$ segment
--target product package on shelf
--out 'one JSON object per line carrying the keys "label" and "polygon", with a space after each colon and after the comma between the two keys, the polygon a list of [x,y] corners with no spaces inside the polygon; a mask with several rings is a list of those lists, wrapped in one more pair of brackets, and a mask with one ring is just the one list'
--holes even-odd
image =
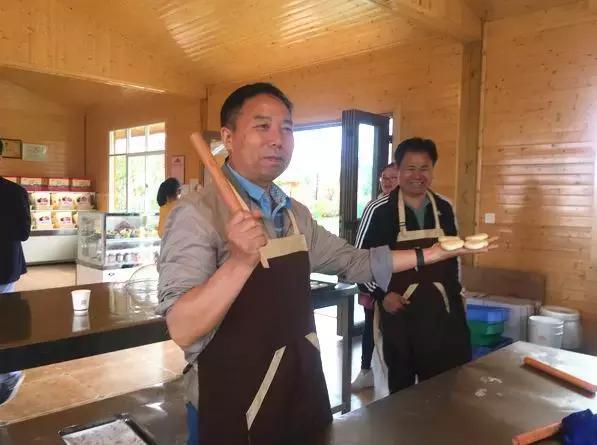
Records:
{"label": "product package on shelf", "polygon": [[70,192],[55,192],[51,194],[52,208],[58,210],[70,210],[74,209],[75,205],[75,200],[74,195]]}
{"label": "product package on shelf", "polygon": [[69,189],[70,183],[70,179],[68,178],[48,178],[48,190],[53,191],[68,191]]}
{"label": "product package on shelf", "polygon": [[53,228],[52,219],[52,212],[48,210],[49,211],[40,211],[32,213],[32,219],[35,229],[40,230],[45,230]]}
{"label": "product package on shelf", "polygon": [[29,191],[39,191],[44,190],[44,178],[40,177],[20,177],[20,183],[22,187]]}
{"label": "product package on shelf", "polygon": [[75,178],[71,178],[70,182],[71,182],[70,186],[72,191],[90,191],[91,187],[91,180],[87,179]]}
{"label": "product package on shelf", "polygon": [[72,212],[68,211],[57,211],[53,213],[53,222],[54,228],[74,228],[75,225]]}
{"label": "product package on shelf", "polygon": [[51,198],[49,192],[43,192],[39,191],[30,193],[32,204],[35,210],[51,210]]}
{"label": "product package on shelf", "polygon": [[74,194],[76,204],[76,208],[80,210],[88,210],[93,209],[94,206],[93,201],[93,197],[91,192],[78,192]]}
{"label": "product package on shelf", "polygon": [[5,179],[18,184],[18,182],[19,184],[18,177],[14,176],[15,177],[11,176],[4,176],[4,180]]}

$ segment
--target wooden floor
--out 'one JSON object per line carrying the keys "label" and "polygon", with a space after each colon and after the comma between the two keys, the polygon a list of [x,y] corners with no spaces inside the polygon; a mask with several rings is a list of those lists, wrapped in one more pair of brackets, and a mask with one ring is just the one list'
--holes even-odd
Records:
{"label": "wooden floor", "polygon": [[[10,423],[61,410],[157,384],[176,378],[180,375],[185,364],[182,352],[173,342],[168,341],[37,368],[25,370],[25,381],[16,397],[0,409],[0,423]],[[315,314],[325,375],[332,404],[339,403],[341,383],[341,338],[336,336],[336,318],[323,314]],[[75,285],[75,265],[32,266],[17,284],[16,289],[21,291]],[[379,385],[376,390],[368,389],[352,395],[352,408],[355,409],[387,394],[384,385]],[[353,340],[353,379],[360,371],[360,338]],[[378,363],[374,363],[374,368],[379,369]]]}

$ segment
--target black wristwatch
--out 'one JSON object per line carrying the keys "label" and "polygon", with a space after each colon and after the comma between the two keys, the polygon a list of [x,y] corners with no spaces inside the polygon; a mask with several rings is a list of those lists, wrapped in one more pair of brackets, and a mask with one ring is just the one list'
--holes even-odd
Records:
{"label": "black wristwatch", "polygon": [[414,249],[416,254],[417,264],[416,269],[418,270],[424,266],[425,264],[424,254],[422,249],[419,247],[415,247]]}

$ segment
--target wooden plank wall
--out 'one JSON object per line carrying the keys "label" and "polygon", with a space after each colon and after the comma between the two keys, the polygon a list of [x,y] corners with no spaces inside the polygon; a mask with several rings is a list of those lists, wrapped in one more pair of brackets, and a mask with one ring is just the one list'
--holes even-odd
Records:
{"label": "wooden plank wall", "polygon": [[31,92],[24,88],[0,79],[0,138],[20,139],[26,142],[44,144],[48,145],[48,158],[46,162],[35,162],[4,158],[0,163],[0,175],[7,176],[27,176],[82,177],[84,173],[84,111],[54,103]]}
{"label": "wooden plank wall", "polygon": [[[398,109],[402,110],[399,128],[400,137],[420,136],[433,138],[437,142],[440,152],[440,160],[436,170],[435,189],[454,200],[456,192],[457,144],[463,49],[462,44],[436,39],[417,44],[399,46],[371,53],[274,75],[258,80],[272,82],[283,90],[295,104],[295,120],[298,124],[340,120],[342,110],[356,108],[376,113],[390,113]],[[219,130],[219,110],[226,97],[238,84],[225,84],[208,87],[208,129]]]}
{"label": "wooden plank wall", "polygon": [[[481,156],[478,192],[478,222],[481,230],[499,234],[502,238],[500,251],[478,258],[478,265],[493,266],[542,272],[547,276],[547,302],[581,309],[585,316],[597,317],[597,292],[594,271],[596,265],[597,231],[593,228],[596,214],[595,147],[597,123],[597,17],[587,13],[581,3],[525,15],[487,23],[484,42],[485,70],[481,132]],[[496,225],[484,224],[484,213],[496,213]]]}
{"label": "wooden plank wall", "polygon": [[98,201],[98,209],[108,211],[109,173],[108,155],[109,149],[109,131],[117,129],[126,128],[158,122],[166,122],[166,175],[168,175],[170,155],[185,155],[185,177],[186,183],[192,178],[201,179],[200,162],[190,143],[189,137],[192,132],[203,130],[200,112],[200,101],[168,95],[136,94],[120,103],[96,106],[87,111],[86,130],[86,162],[87,174],[95,182]]}

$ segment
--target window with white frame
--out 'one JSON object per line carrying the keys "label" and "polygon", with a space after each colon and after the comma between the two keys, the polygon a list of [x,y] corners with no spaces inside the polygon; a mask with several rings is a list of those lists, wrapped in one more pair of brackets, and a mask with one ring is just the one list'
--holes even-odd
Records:
{"label": "window with white frame", "polygon": [[159,209],[156,200],[157,190],[165,178],[165,122],[124,129],[110,131],[109,168],[110,179],[109,184],[109,212],[156,213]]}

